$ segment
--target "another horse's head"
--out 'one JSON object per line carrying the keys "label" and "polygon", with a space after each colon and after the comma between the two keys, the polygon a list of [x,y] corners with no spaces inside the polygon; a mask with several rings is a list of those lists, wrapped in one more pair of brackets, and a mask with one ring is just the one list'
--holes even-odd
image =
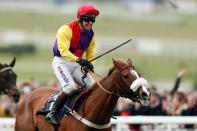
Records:
{"label": "another horse's head", "polygon": [[14,67],[15,63],[15,57],[12,62],[8,65],[9,64],[0,64],[0,91],[1,95],[2,93],[6,94],[12,98],[14,98],[12,99],[16,102],[18,102],[20,95],[19,91],[18,90],[16,85],[16,81],[17,75],[13,72],[12,67]]}
{"label": "another horse's head", "polygon": [[115,60],[113,59],[114,66],[114,70],[118,69],[118,73],[116,81],[113,83],[116,83],[118,88],[117,90],[116,88],[116,92],[118,92],[120,96],[131,99],[132,100],[136,102],[138,102],[145,106],[148,106],[150,103],[150,95],[151,95],[149,91],[148,90],[148,85],[147,81],[143,78],[141,78],[140,74],[134,70],[134,65],[133,67],[132,62],[130,58],[126,61],[128,62],[124,62],[119,60]]}

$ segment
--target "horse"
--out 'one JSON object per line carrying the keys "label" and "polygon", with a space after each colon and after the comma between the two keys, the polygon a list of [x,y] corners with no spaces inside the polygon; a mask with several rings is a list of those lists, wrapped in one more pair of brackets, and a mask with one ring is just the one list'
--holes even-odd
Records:
{"label": "horse", "polygon": [[[119,60],[112,59],[114,65],[109,71],[108,75],[103,79],[99,81],[101,87],[100,89],[96,82],[89,90],[92,91],[83,104],[79,109],[78,114],[72,115],[68,114],[63,116],[60,122],[60,126],[58,127],[58,131],[98,131],[96,130],[110,131],[112,130],[110,122],[112,115],[119,97],[124,97],[129,99],[140,103],[143,105],[148,106],[150,103],[150,93],[148,90],[148,84],[145,79],[140,77],[140,74],[135,71],[130,58],[126,62]],[[47,88],[38,88],[30,93],[26,98],[26,99],[22,101],[16,113],[15,131],[22,131],[26,130],[31,131],[50,131],[54,130],[54,127],[46,121],[42,115],[36,115],[36,111],[40,110],[45,104],[49,97],[57,91],[57,89]]]}
{"label": "horse", "polygon": [[0,94],[5,94],[9,96],[14,102],[18,102],[20,97],[20,93],[17,87],[16,82],[17,76],[14,72],[12,68],[13,68],[15,64],[16,58],[14,57],[10,64],[1,64],[0,62]]}

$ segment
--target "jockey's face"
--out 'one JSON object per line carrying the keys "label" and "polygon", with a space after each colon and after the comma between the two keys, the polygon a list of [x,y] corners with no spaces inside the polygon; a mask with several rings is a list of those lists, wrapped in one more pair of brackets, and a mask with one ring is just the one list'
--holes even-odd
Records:
{"label": "jockey's face", "polygon": [[91,21],[87,22],[83,20],[83,28],[88,31],[92,29],[93,22]]}
{"label": "jockey's face", "polygon": [[91,15],[84,16],[83,19],[83,23],[82,24],[84,25],[82,25],[85,30],[90,31],[88,30],[92,29],[92,26],[95,21],[96,16],[93,14],[89,14]]}

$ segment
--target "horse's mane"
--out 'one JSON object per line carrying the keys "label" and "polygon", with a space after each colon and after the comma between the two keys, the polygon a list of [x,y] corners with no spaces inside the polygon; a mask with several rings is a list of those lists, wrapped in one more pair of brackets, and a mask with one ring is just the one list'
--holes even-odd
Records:
{"label": "horse's mane", "polygon": [[115,67],[111,67],[109,71],[107,76],[110,76],[111,74],[115,69]]}

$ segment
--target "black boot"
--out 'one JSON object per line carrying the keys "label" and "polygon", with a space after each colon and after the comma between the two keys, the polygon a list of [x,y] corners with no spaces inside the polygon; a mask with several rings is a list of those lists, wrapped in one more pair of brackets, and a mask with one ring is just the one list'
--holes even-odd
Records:
{"label": "black boot", "polygon": [[67,96],[67,94],[65,94],[62,90],[58,95],[53,105],[51,110],[45,117],[45,118],[47,121],[55,126],[58,126],[59,124],[57,120],[57,114],[61,107],[63,103],[64,103]]}

